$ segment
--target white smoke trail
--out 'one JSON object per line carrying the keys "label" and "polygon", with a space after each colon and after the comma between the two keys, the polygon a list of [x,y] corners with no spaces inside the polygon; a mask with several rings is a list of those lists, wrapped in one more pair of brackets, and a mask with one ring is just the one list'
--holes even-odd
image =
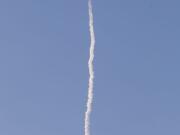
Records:
{"label": "white smoke trail", "polygon": [[89,25],[90,37],[91,41],[90,46],[90,54],[88,63],[89,73],[89,79],[88,96],[87,105],[87,109],[85,113],[85,135],[90,135],[90,117],[92,109],[93,96],[93,92],[94,78],[94,68],[93,64],[94,56],[95,40],[94,28],[93,23],[93,18],[92,5],[92,1],[90,0],[88,0],[89,16]]}

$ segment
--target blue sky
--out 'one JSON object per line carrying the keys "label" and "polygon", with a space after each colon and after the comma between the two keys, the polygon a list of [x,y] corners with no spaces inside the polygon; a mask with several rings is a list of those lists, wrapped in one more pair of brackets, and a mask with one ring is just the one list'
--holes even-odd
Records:
{"label": "blue sky", "polygon": [[[89,41],[87,1],[83,0],[78,0],[74,1],[66,0],[1,0],[0,3],[0,70],[0,134],[5,135],[68,135],[72,134],[76,135],[83,134],[83,120],[87,93],[88,75],[88,70],[87,63],[89,54]],[[129,0],[97,1],[93,0],[96,38],[95,63],[95,98],[94,102],[91,127],[92,135],[162,135],[179,135],[180,117],[179,99],[180,93],[180,64],[179,60],[180,56],[180,41],[179,37],[180,31],[179,6],[180,2],[177,0]]]}

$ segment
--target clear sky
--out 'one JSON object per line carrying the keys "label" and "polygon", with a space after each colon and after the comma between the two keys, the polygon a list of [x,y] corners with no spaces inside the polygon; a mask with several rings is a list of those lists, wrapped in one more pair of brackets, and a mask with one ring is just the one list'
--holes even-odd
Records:
{"label": "clear sky", "polygon": [[[1,0],[0,3],[0,104],[0,135],[83,135],[84,120],[83,120],[87,95],[88,73],[87,63],[89,54],[89,40],[87,0]],[[180,135],[180,63],[179,61],[180,57],[180,20],[179,16],[180,10],[180,0],[107,0],[103,1],[97,0],[93,0],[96,38],[95,65],[95,97],[91,122],[91,127],[92,135]]]}

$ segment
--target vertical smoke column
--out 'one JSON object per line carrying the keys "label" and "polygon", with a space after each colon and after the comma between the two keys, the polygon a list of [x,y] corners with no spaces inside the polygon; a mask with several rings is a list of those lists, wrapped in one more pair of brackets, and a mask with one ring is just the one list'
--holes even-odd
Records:
{"label": "vertical smoke column", "polygon": [[92,1],[90,0],[88,0],[89,16],[89,24],[90,38],[91,42],[90,43],[90,54],[88,63],[89,73],[89,81],[88,94],[87,105],[87,109],[85,113],[85,135],[90,135],[90,117],[92,109],[93,96],[93,92],[94,78],[94,69],[93,64],[94,56],[95,40],[94,28],[93,23],[93,18],[92,5]]}

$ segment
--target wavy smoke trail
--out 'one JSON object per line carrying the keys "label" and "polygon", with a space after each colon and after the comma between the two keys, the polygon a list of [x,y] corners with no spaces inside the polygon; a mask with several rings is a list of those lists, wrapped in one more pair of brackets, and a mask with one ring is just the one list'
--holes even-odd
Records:
{"label": "wavy smoke trail", "polygon": [[89,24],[90,40],[91,40],[90,47],[90,54],[88,63],[89,73],[89,81],[88,94],[87,105],[87,109],[85,113],[85,135],[90,135],[90,117],[92,109],[93,96],[93,92],[94,78],[94,68],[93,64],[94,56],[95,40],[94,28],[93,23],[93,18],[92,5],[92,1],[90,0],[88,0],[89,16]]}

